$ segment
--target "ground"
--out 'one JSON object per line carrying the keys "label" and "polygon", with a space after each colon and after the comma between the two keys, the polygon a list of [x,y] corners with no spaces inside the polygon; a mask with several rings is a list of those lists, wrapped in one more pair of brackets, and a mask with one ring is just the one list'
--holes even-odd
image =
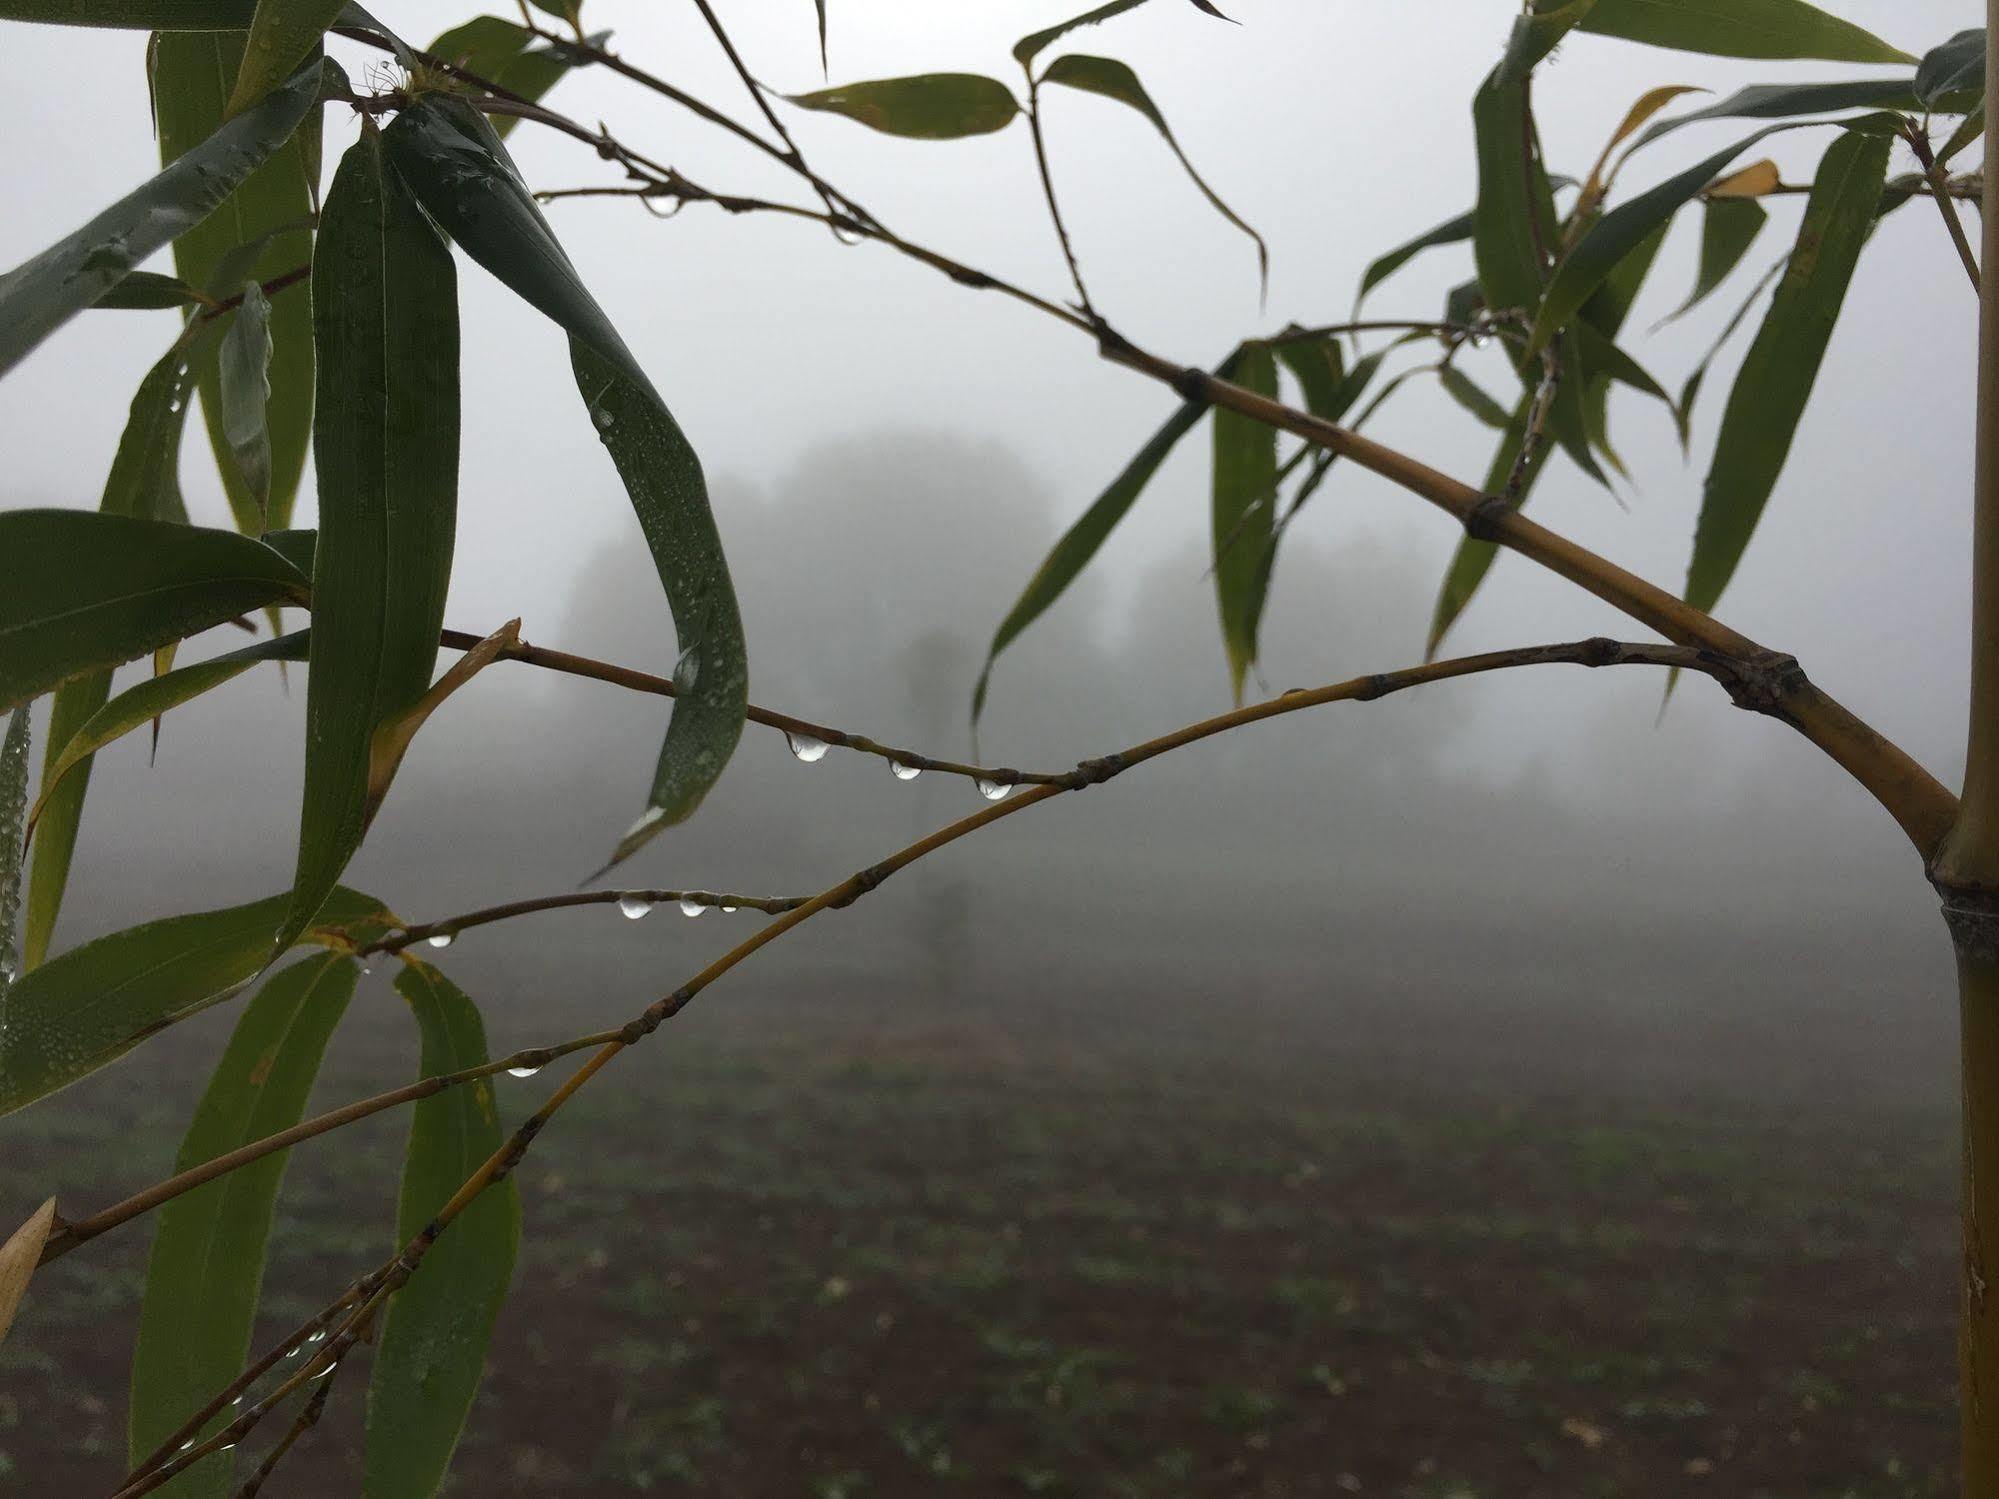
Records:
{"label": "ground", "polygon": [[[1160,1018],[1138,1004],[1104,1025],[1043,996],[1034,1017],[852,997],[678,1022],[561,1116],[520,1172],[528,1235],[452,1488],[457,1494],[998,1495],[1944,1495],[1952,1468],[1953,1163],[1949,1076],[1930,1095],[1758,1085],[1756,1058],[1724,1044],[1661,1069],[1577,1057],[1570,1015],[1510,1021],[1503,1061],[1472,1069],[1477,1037],[1433,1049],[1375,1018],[1365,1043],[1276,1010],[1245,1031],[1214,1005]],[[109,1493],[123,1467],[123,1386],[148,1234],[133,1225],[50,1268],[0,1355],[0,1495]],[[7,1204],[30,1206],[53,1172],[86,1208],[167,1165],[198,1077],[198,1044],[168,1039],[166,1051],[8,1121],[0,1182]],[[340,1146],[325,1140],[295,1153],[265,1297],[267,1336],[281,1332],[384,1253],[400,1122],[381,1121]],[[265,1493],[355,1494],[364,1368],[337,1386],[330,1416]],[[407,1055],[355,1025],[322,1083],[321,1104],[387,1086]],[[516,1117],[546,1090],[554,1070],[503,1090]]]}

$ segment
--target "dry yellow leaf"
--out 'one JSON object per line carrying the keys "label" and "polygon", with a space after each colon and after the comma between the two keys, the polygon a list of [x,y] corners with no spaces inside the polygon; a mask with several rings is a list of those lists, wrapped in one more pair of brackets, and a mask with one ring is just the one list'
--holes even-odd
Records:
{"label": "dry yellow leaf", "polygon": [[56,1201],[52,1196],[0,1248],[0,1341],[4,1340],[32,1276],[39,1263],[44,1245],[54,1224]]}

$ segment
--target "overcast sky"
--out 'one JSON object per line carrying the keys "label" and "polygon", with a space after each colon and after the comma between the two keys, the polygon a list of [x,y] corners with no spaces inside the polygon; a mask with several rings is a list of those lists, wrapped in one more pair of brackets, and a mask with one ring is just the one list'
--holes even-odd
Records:
{"label": "overcast sky", "polygon": [[[801,707],[850,726],[958,752],[975,652],[1039,555],[1171,408],[1161,387],[1097,360],[1087,340],[1001,297],[965,290],[876,246],[843,247],[810,225],[691,209],[664,223],[626,202],[554,204],[555,227],[703,455],[738,572],[774,583],[746,591],[755,696],[776,706],[905,655],[929,635],[954,640],[924,691],[878,692],[857,724],[832,700]],[[1135,66],[1199,169],[1273,247],[1267,307],[1248,242],[1210,212],[1145,123],[1111,103],[1073,94],[1047,105],[1055,170],[1088,279],[1105,313],[1137,343],[1187,361],[1208,361],[1246,334],[1345,316],[1362,269],[1377,253],[1469,205],[1474,193],[1469,101],[1516,9],[1506,0],[1235,0],[1236,27],[1162,0],[1075,41]],[[1935,214],[1920,202],[1888,219],[1867,252],[1790,466],[1720,615],[1768,644],[1795,652],[1823,685],[1956,783],[1965,679],[1975,303]],[[1757,861],[1771,828],[1818,826],[1863,889],[1897,887],[1908,927],[1933,919],[1899,835],[1804,744],[1691,683],[1655,731],[1659,684],[1649,673],[1551,673],[1460,687],[1413,746],[1452,783],[1543,788],[1580,807],[1697,817],[1722,840],[1691,863]],[[463,274],[465,441],[452,623],[480,630],[520,613],[528,636],[658,667],[673,658],[664,608],[633,584],[629,614],[592,607],[594,580],[636,573],[637,527],[575,395],[558,333],[475,268]],[[1204,566],[1206,441],[1189,441],[1102,555],[1094,584],[1045,618],[997,676],[988,735],[996,756],[1074,758],[1226,705],[1227,685]],[[1314,505],[1278,570],[1264,637],[1275,689],[1416,661],[1454,529],[1420,502],[1348,467]],[[0,26],[0,131],[10,143],[0,265],[23,260],[154,168],[138,34]],[[1022,127],[966,143],[897,142],[836,117],[791,112],[813,164],[907,235],[1057,297],[1065,286]],[[133,387],[171,335],[171,315],[101,312],[71,322],[0,386],[7,504],[95,505]],[[1682,580],[1706,461],[1742,337],[1709,384],[1688,464],[1659,408],[1617,395],[1612,422],[1637,484],[1619,504],[1557,458],[1534,499],[1537,517],[1669,588]],[[1847,65],[1736,64],[1578,35],[1548,65],[1535,97],[1553,165],[1580,177],[1632,99],[1649,87],[1853,77]],[[1070,12],[1076,0],[912,7],[897,0],[831,0],[834,81],[954,68],[1012,77],[1011,41]],[[717,188],[791,195],[783,175],[675,107],[612,76],[583,72],[561,83],[548,102]],[[1453,643],[1471,649],[1638,629],[1520,559],[1503,558]],[[745,102],[689,5],[589,0],[585,20],[625,52],[732,110]],[[810,3],[722,4],[753,69],[787,92],[820,83]],[[1410,387],[1374,433],[1476,483],[1492,437],[1431,388]],[[1974,0],[1835,0],[1827,7],[1917,54],[1979,19]],[[1371,299],[1376,315],[1430,317],[1470,267],[1463,249],[1424,255]],[[530,182],[551,188],[614,180],[587,148],[528,124],[511,139]],[[1628,344],[1674,388],[1742,293],[1731,287],[1698,317]],[[1678,226],[1631,322],[1635,334],[1676,305],[1691,284],[1697,226]],[[1144,628],[1153,648],[1117,657],[1115,686],[1067,679],[1058,715],[1029,706],[1068,662],[1122,649]],[[1732,138],[1727,123],[1686,131],[1633,164],[1628,192]],[[204,443],[189,437],[185,484],[200,519],[224,522]],[[382,18],[421,42],[461,14],[381,0]],[[657,737],[641,717],[617,808],[634,808]],[[1802,132],[1764,145],[1801,182],[1826,137]],[[1790,242],[1799,209],[1781,200],[1749,264],[1760,269]],[[329,110],[328,171],[354,127]],[[377,60],[342,43],[357,80]],[[1365,610],[1327,599],[1343,577]],[[507,881],[514,895],[574,877]]]}

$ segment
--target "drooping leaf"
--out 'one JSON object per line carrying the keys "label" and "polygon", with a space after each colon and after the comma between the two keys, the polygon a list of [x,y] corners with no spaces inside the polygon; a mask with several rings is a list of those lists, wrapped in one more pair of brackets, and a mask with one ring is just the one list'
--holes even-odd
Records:
{"label": "drooping leaf", "polygon": [[827,0],[814,0],[817,15],[818,37],[822,60],[822,77],[829,72],[828,34],[827,15]]}
{"label": "drooping leaf", "polygon": [[1344,410],[1336,410],[1347,385],[1347,370],[1339,341],[1335,337],[1309,340],[1288,340],[1275,344],[1276,357],[1297,383],[1308,411],[1327,420],[1337,421]]}
{"label": "drooping leaf", "polygon": [[1812,59],[1866,63],[1909,62],[1915,60],[1866,31],[1800,0],[1600,0],[1579,23],[1585,31],[1677,50],[1725,56],[1764,59]]}
{"label": "drooping leaf", "polygon": [[[317,203],[320,114],[315,109],[292,136],[225,198],[214,214],[175,238],[174,265],[185,282],[219,298],[234,294],[246,280],[269,281],[310,264],[314,255],[310,216]],[[297,286],[271,297],[268,326],[271,342],[266,423],[272,453],[268,501],[261,505],[242,479],[225,428],[219,369],[208,364],[199,371],[198,387],[209,443],[238,529],[248,534],[289,524],[311,433],[315,377],[309,290]],[[243,33],[204,32],[161,35],[153,57],[152,78],[162,162],[176,163],[210,136],[223,122],[230,83],[242,65]]]}
{"label": "drooping leaf", "polygon": [[[1770,135],[1823,122],[1804,122],[1769,125],[1606,213],[1557,267],[1535,320],[1528,344],[1529,353],[1537,353],[1566,325],[1587,298],[1622,261],[1748,147]],[[1877,125],[1885,117],[1871,116],[1842,124],[1848,133],[1880,135]]]}
{"label": "drooping leaf", "polygon": [[1966,113],[1982,100],[1985,83],[1985,28],[1974,28],[1960,32],[1925,55],[1917,67],[1914,94],[1924,108],[1936,113]]}
{"label": "drooping leaf", "polygon": [[1681,317],[1706,300],[1735,270],[1754,243],[1768,219],[1768,214],[1755,199],[1722,198],[1708,201],[1705,206],[1699,264],[1695,287],[1686,301],[1670,315],[1668,321]]}
{"label": "drooping leaf", "polygon": [[[1488,573],[1499,551],[1496,543],[1467,536],[1457,543],[1435,606],[1426,649],[1426,660],[1434,658],[1447,632],[1459,618]],[[1506,494],[1516,510],[1525,505],[1540,474],[1544,471],[1551,446],[1545,441],[1536,445],[1515,489],[1508,495],[1509,478],[1514,474],[1528,429],[1534,398],[1529,392],[1516,408],[1485,478],[1484,493]]]}
{"label": "drooping leaf", "polygon": [[218,355],[221,424],[240,478],[262,514],[268,514],[271,483],[272,454],[267,412],[271,392],[269,374],[273,346],[270,331],[271,306],[256,281],[245,282],[241,300],[222,339]]}
{"label": "drooping leaf", "polygon": [[1528,87],[1533,69],[1588,6],[1572,4],[1546,16],[1517,17],[1505,53],[1474,96],[1473,116],[1479,190],[1473,213],[1473,241],[1479,285],[1487,307],[1495,311],[1532,309],[1539,301],[1556,228],[1552,186],[1540,155]]}
{"label": "drooping leaf", "polygon": [[321,65],[315,60],[254,109],[233,120],[146,183],[49,248],[0,277],[0,373],[5,373],[66,321],[114,288],[144,259],[210,215],[244,178],[292,136],[320,95]]}
{"label": "drooping leaf", "polygon": [[[972,721],[975,728],[985,705],[992,669],[1000,653],[1059,598],[1095,555],[1180,440],[1191,431],[1208,409],[1205,402],[1183,402],[1051,549],[996,630],[973,697]],[[1217,377],[1228,378],[1235,367],[1235,354],[1216,368]]]}
{"label": "drooping leaf", "polygon": [[[1214,424],[1211,525],[1213,572],[1223,639],[1234,698],[1240,703],[1247,673],[1256,660],[1259,626],[1267,589],[1275,527],[1275,505],[1269,500],[1277,481],[1276,429],[1228,410],[1216,410]],[[1277,393],[1276,363],[1267,344],[1246,345],[1237,361],[1234,383],[1273,400]]]}
{"label": "drooping leaf", "polygon": [[26,809],[30,770],[31,727],[28,706],[14,708],[0,742],[0,1026],[4,1026],[6,991],[21,968],[19,940],[23,882],[23,849],[27,823]]}
{"label": "drooping leaf", "polygon": [[1609,435],[1608,400],[1611,384],[1621,382],[1658,396],[1678,417],[1670,399],[1615,342],[1664,243],[1669,225],[1662,225],[1621,262],[1585,302],[1575,327],[1574,363],[1583,381],[1582,418],[1591,444],[1622,472],[1623,468]]}
{"label": "drooping leaf", "polygon": [[95,302],[94,307],[101,309],[156,310],[199,304],[203,299],[196,289],[177,277],[156,272],[138,270],[130,273]]}
{"label": "drooping leaf", "polygon": [[1012,49],[1012,56],[1025,67],[1030,66],[1037,55],[1057,39],[1075,29],[1099,24],[1144,4],[1147,0],[1108,0],[1108,2],[1055,25],[1021,38]]}
{"label": "drooping leaf", "polygon": [[1356,299],[1357,309],[1371,290],[1424,250],[1445,245],[1469,241],[1473,236],[1475,213],[1468,212],[1445,222],[1384,254],[1371,262],[1364,273]]}
{"label": "drooping leaf", "polygon": [[[431,1245],[413,1276],[389,1304],[372,1367],[367,1406],[363,1499],[431,1499],[441,1484],[477,1393],[495,1320],[508,1291],[520,1236],[521,1208],[512,1176],[482,1191]],[[398,1246],[410,1243],[504,1140],[490,1079],[481,1079],[417,1102],[413,1112],[396,1225]],[[476,1006],[437,969],[409,960],[395,984],[416,1017],[421,1036],[420,1076],[443,1075],[488,1061],[484,1029]]]}
{"label": "drooping leaf", "polygon": [[260,542],[228,532],[92,512],[29,509],[0,512],[0,709],[9,708],[87,670],[120,663],[271,602],[304,603],[308,594],[307,582],[288,562]]}
{"label": "drooping leaf", "polygon": [[1067,54],[1052,61],[1044,73],[1041,81],[1107,97],[1128,106],[1150,121],[1209,204],[1256,245],[1261,279],[1267,288],[1269,250],[1263,238],[1224,202],[1198,173],[1179,144],[1164,117],[1136,75],[1125,63],[1114,59],[1080,54]]}
{"label": "drooping leaf", "polygon": [[457,289],[451,253],[387,160],[382,137],[370,127],[343,157],[322,213],[313,304],[319,371],[314,441],[320,514],[315,556],[304,785],[293,902],[276,941],[281,948],[312,919],[365,836],[372,809],[369,793],[370,749],[377,727],[411,707],[429,689],[441,628],[455,534],[459,421]]}
{"label": "drooping leaf", "polygon": [[[99,1069],[161,1030],[231,996],[264,967],[290,896],[281,894],[244,905],[166,918],[116,932],[62,953],[20,978],[8,993],[7,1026],[0,1030],[0,1114],[14,1111]],[[377,939],[398,922],[373,898],[342,888],[325,905],[303,940],[322,946],[358,945]]]}
{"label": "drooping leaf", "polygon": [[1495,430],[1504,431],[1510,422],[1508,410],[1454,364],[1445,364],[1439,371],[1440,384],[1456,403],[1483,424]]}
{"label": "drooping leaf", "polygon": [[689,817],[729,762],[747,710],[747,656],[735,596],[698,458],[640,366],[578,276],[504,149],[479,114],[459,100],[433,96],[401,113],[383,137],[395,162],[434,218],[473,258],[571,334],[572,364],[585,405],[627,488],[672,608],[679,651],[674,677],[688,688],[677,698],[654,778],[648,809],[620,843],[613,862],[626,856],[662,828]]}
{"label": "drooping leaf", "polygon": [[1683,433],[1689,432],[1694,407],[1710,367],[1724,346],[1746,319],[1754,304],[1783,271],[1788,261],[1788,255],[1775,262],[1758,281],[1688,376],[1682,388],[1678,403]]}
{"label": "drooping leaf", "polygon": [[1705,489],[1686,591],[1688,602],[1710,611],[1732,576],[1781,473],[1866,238],[1871,231],[1891,149],[1887,138],[1846,133],[1828,150],[1819,167],[1794,250],[1761,329],[1747,354],[1725,413]]}
{"label": "drooping leaf", "polygon": [[852,83],[785,98],[803,108],[842,115],[880,132],[907,138],[938,140],[963,138],[993,133],[1006,127],[1020,111],[1016,100],[1006,86],[986,76],[963,73],[937,73]]}
{"label": "drooping leaf", "polygon": [[[529,101],[538,101],[577,64],[581,54],[560,45],[536,45],[535,33],[518,24],[495,16],[480,16],[437,37],[426,50],[432,55],[460,65]],[[496,135],[505,138],[520,121],[517,116],[498,116],[489,121]],[[601,45],[609,36],[606,32],[590,38],[594,45]]]}
{"label": "drooping leaf", "polygon": [[55,1222],[56,1198],[50,1197],[0,1247],[0,1342],[4,1341],[39,1262],[45,1244]]}
{"label": "drooping leaf", "polygon": [[35,829],[38,859],[50,830],[50,823],[72,777],[88,777],[91,758],[109,744],[240,675],[263,661],[307,661],[310,632],[298,631],[147,678],[99,706],[74,725],[59,725],[52,716],[49,747],[36,803],[29,818]]}
{"label": "drooping leaf", "polygon": [[1757,85],[1744,88],[1714,104],[1652,125],[1632,148],[1639,149],[1688,125],[1715,120],[1744,118],[1779,119],[1829,113],[1851,109],[1914,109],[1919,101],[1910,81],[1897,79],[1864,79],[1811,84]]}
{"label": "drooping leaf", "polygon": [[238,115],[268,95],[310,54],[317,49],[327,28],[332,25],[344,6],[344,0],[257,0],[241,62],[226,109],[229,116]]}
{"label": "drooping leaf", "polygon": [[[170,1201],[161,1208],[148,1265],[132,1366],[128,1437],[131,1462],[139,1464],[238,1373],[249,1354],[276,1200],[288,1161],[289,1150],[270,1154]],[[345,955],[325,952],[274,973],[246,1006],[198,1104],[176,1157],[175,1171],[186,1170],[300,1122],[326,1046],[351,998],[360,969]],[[231,1492],[231,1456],[217,1452],[163,1489],[175,1499],[220,1499]],[[235,1412],[227,1412],[210,1423],[219,1427]]]}

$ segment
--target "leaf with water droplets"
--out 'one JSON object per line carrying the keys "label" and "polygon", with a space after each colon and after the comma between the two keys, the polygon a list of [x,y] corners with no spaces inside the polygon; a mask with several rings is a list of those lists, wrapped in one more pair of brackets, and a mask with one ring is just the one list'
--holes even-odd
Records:
{"label": "leaf with water droplets", "polygon": [[373,750],[384,727],[414,709],[431,689],[455,533],[459,423],[457,290],[450,251],[386,160],[382,137],[370,126],[343,157],[322,213],[313,304],[319,371],[314,446],[321,518],[314,553],[314,606],[306,711],[307,741],[293,905],[277,941],[282,947],[309,921],[361,843],[397,756],[378,762]]}
{"label": "leaf with water droplets", "polygon": [[265,97],[319,45],[324,34],[345,6],[345,0],[257,0],[238,72],[227,105],[227,116],[236,116]]}
{"label": "leaf with water droplets", "polygon": [[55,1223],[56,1198],[50,1197],[0,1247],[0,1343],[4,1341],[39,1262],[45,1244]]}
{"label": "leaf with water droplets", "polygon": [[671,606],[679,660],[692,675],[692,689],[676,698],[644,814],[618,843],[610,864],[622,861],[659,831],[692,815],[731,759],[747,712],[748,666],[740,615],[698,457],[642,369],[579,277],[500,142],[477,112],[458,99],[431,95],[400,114],[383,136],[391,156],[433,217],[478,262],[570,333],[572,365],[579,392],[630,498]]}
{"label": "leaf with water droplets", "polygon": [[[498,84],[501,88],[530,102],[538,101],[573,68],[587,63],[588,56],[561,42],[535,47],[535,33],[516,23],[494,16],[480,16],[437,37],[425,50]],[[489,120],[496,135],[504,139],[521,122],[518,116],[497,116]],[[599,32],[587,38],[591,46],[600,48],[609,40],[610,32]]]}
{"label": "leaf with water droplets", "polygon": [[885,134],[928,140],[958,139],[992,133],[1005,128],[1020,113],[1018,104],[1006,86],[986,76],[966,73],[940,73],[857,82],[784,98],[803,109],[840,114]]}
{"label": "leaf with water droplets", "polygon": [[[131,1462],[142,1461],[239,1372],[249,1354],[276,1201],[289,1158],[289,1150],[272,1153],[166,1203],[158,1213],[132,1361],[129,1436]],[[176,1157],[175,1171],[184,1171],[300,1122],[327,1043],[353,995],[359,966],[343,954],[312,955],[272,975],[245,1007],[192,1116]],[[227,1495],[231,1461],[219,1455],[205,1460],[166,1489],[174,1496]],[[210,1424],[217,1429],[235,1414],[227,1411]]]}
{"label": "leaf with water droplets", "polygon": [[14,708],[0,743],[0,1027],[4,1027],[7,991],[20,967],[18,939],[22,889],[22,859],[30,769],[31,726],[28,706]]}
{"label": "leaf with water droplets", "polygon": [[[507,1293],[520,1238],[521,1212],[516,1185],[510,1175],[481,1192],[432,1244],[406,1286],[390,1301],[373,1361],[367,1403],[363,1499],[429,1499],[440,1487],[478,1390],[495,1319]],[[396,1224],[397,1245],[410,1244],[461,1186],[504,1142],[491,1082],[483,1078],[418,1101],[413,1110]],[[434,967],[408,959],[395,985],[414,1013],[421,1035],[420,1076],[437,1076],[484,1064],[489,1058],[483,1025],[475,1004]]]}
{"label": "leaf with water droplets", "polygon": [[146,258],[210,215],[239,183],[291,137],[319,98],[323,69],[315,59],[253,109],[226,124],[150,180],[53,245],[0,278],[0,374],[4,374],[71,317],[110,291]]}
{"label": "leaf with water droplets", "polygon": [[259,542],[230,532],[92,512],[29,509],[0,512],[0,711],[94,668],[115,665],[275,601],[304,603],[309,593],[307,580],[283,558]]}
{"label": "leaf with water droplets", "polygon": [[[0,1114],[12,1112],[97,1070],[164,1029],[233,995],[264,968],[289,896],[281,894],[243,905],[164,918],[107,935],[61,954],[21,977],[10,990],[6,1026],[0,1029]],[[321,946],[363,945],[399,924],[378,900],[339,887],[302,940]]]}

